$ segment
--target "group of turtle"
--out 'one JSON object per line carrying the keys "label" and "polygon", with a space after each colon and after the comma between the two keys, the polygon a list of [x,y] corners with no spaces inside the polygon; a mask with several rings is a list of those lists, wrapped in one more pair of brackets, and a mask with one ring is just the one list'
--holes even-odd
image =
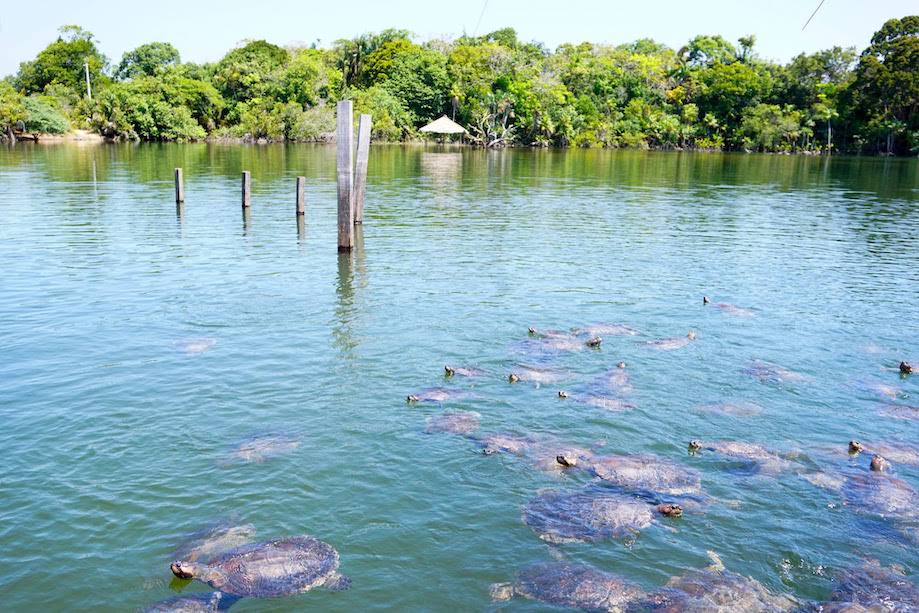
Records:
{"label": "group of turtle", "polygon": [[[548,436],[502,432],[480,433],[480,414],[468,410],[448,409],[429,416],[424,432],[457,434],[475,443],[485,455],[504,453],[518,456],[539,470],[569,473],[579,471],[594,479],[576,489],[549,489],[540,491],[523,507],[522,520],[541,540],[551,544],[588,543],[611,539],[633,540],[642,531],[657,525],[673,530],[670,524],[712,502],[703,490],[700,473],[687,465],[650,454],[603,454],[597,449],[569,445]],[[648,591],[618,574],[562,560],[535,564],[520,571],[515,582],[492,585],[491,596],[496,601],[520,596],[546,603],[592,611],[832,611],[853,613],[867,611],[919,611],[919,588],[898,568],[885,568],[872,561],[836,573],[833,590],[826,602],[803,602],[787,594],[775,593],[755,579],[726,570],[715,552],[709,552],[712,565],[672,578],[663,588]],[[832,469],[831,462],[814,463],[801,453],[775,451],[755,443],[722,440],[708,441],[690,440],[686,449],[692,456],[708,454],[725,459],[748,474],[795,475],[816,486],[842,493],[844,504],[861,514],[886,522],[919,545],[919,493],[909,483],[890,474],[892,463],[919,466],[919,446],[910,443],[866,444],[850,441],[847,461]],[[604,334],[636,336],[640,333],[624,324],[607,324],[565,331],[539,331],[532,328],[522,345],[530,353],[586,350],[600,346]],[[617,412],[635,408],[629,397],[632,387],[625,362],[619,362],[616,367],[578,390],[558,390],[558,397]],[[506,378],[511,385],[527,381],[539,387],[566,382],[566,374],[549,366],[518,365]],[[803,383],[809,378],[780,366],[756,360],[743,372],[765,383]],[[477,397],[471,390],[442,385],[409,395],[406,402],[443,404]],[[742,417],[758,413],[761,408],[750,403],[725,403],[698,407]],[[693,332],[685,336],[645,342],[646,346],[666,350],[680,349],[697,339]],[[483,377],[489,374],[481,368],[447,365],[445,377]],[[712,303],[706,298],[703,302],[734,316],[751,317],[753,311],[725,303]],[[906,361],[898,369],[906,376],[913,371]],[[859,459],[870,455],[867,466]],[[832,455],[842,455],[843,446]]]}

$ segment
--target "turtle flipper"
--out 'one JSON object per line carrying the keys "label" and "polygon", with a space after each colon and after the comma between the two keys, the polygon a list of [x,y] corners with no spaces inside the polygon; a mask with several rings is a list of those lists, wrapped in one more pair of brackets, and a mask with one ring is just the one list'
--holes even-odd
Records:
{"label": "turtle flipper", "polygon": [[352,581],[348,576],[336,572],[329,576],[326,580],[323,585],[331,591],[343,591],[348,589],[351,587]]}
{"label": "turtle flipper", "polygon": [[493,602],[512,600],[515,594],[515,588],[513,583],[495,583],[490,588],[490,595]]}

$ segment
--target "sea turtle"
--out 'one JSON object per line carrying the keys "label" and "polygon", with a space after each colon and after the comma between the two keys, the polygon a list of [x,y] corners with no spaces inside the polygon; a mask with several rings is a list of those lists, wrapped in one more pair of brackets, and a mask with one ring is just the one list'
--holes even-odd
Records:
{"label": "sea turtle", "polygon": [[546,491],[539,494],[528,503],[523,512],[523,521],[543,540],[550,543],[589,542],[637,535],[639,531],[651,525],[656,516],[680,517],[683,511],[680,505],[671,503],[654,505],[638,498],[598,487],[589,488],[573,491]]}
{"label": "sea turtle", "polygon": [[695,406],[694,409],[699,412],[712,413],[718,413],[738,417],[752,417],[760,414],[763,410],[761,406],[752,402],[740,401],[727,401],[723,402],[708,403]]}
{"label": "sea turtle", "polygon": [[480,446],[484,455],[491,455],[499,453],[509,453],[517,455],[521,455],[533,445],[535,441],[533,437],[507,433],[491,433],[479,436],[472,437]]}
{"label": "sea turtle", "polygon": [[445,377],[451,377],[457,375],[467,377],[478,377],[484,375],[486,371],[473,367],[465,367],[444,365]]}
{"label": "sea turtle", "polygon": [[624,490],[640,492],[649,492],[665,495],[676,496],[701,493],[701,480],[698,472],[692,469],[653,455],[609,455],[607,456],[594,456],[584,463],[586,468],[598,478]]}
{"label": "sea turtle", "polygon": [[553,472],[557,473],[577,467],[583,462],[589,460],[593,454],[589,449],[577,446],[564,444],[552,441],[541,441],[528,446],[527,451],[537,469],[547,472]]}
{"label": "sea turtle", "polygon": [[220,521],[205,528],[189,536],[173,553],[172,558],[191,562],[208,559],[216,555],[236,548],[252,541],[256,533],[255,527],[251,524],[239,524],[228,521]]}
{"label": "sea turtle", "polygon": [[900,373],[905,374],[911,374],[914,372],[914,368],[911,363],[905,361],[901,361],[898,368]]}
{"label": "sea turtle", "polygon": [[182,340],[177,344],[179,349],[188,355],[193,355],[205,352],[213,348],[217,343],[216,339],[208,337],[195,337]]}
{"label": "sea turtle", "polygon": [[919,493],[908,483],[896,477],[880,472],[855,474],[847,480],[843,488],[846,503],[863,513],[889,519],[914,521],[919,519]]}
{"label": "sea turtle", "polygon": [[890,463],[886,459],[879,455],[874,455],[870,462],[870,470],[874,472],[888,472],[890,469]]}
{"label": "sea turtle", "polygon": [[919,405],[909,405],[896,403],[898,404],[892,404],[884,405],[880,411],[882,415],[903,420],[919,420]]}
{"label": "sea turtle", "polygon": [[743,373],[756,379],[763,383],[781,384],[782,383],[799,383],[810,382],[811,378],[805,375],[800,374],[775,364],[760,360],[754,360],[749,367],[743,369]]}
{"label": "sea turtle", "polygon": [[549,368],[522,365],[518,365],[508,378],[509,383],[524,382],[530,382],[534,383],[538,386],[545,384],[552,384],[561,382],[565,380],[569,377],[568,373]]}
{"label": "sea turtle", "polygon": [[690,453],[695,454],[704,451],[709,451],[725,457],[750,463],[755,466],[757,471],[768,474],[777,474],[787,472],[795,466],[792,462],[758,444],[736,441],[707,441],[691,440],[688,446]]}
{"label": "sea turtle", "polygon": [[609,371],[595,378],[590,385],[593,392],[597,390],[613,392],[618,394],[627,395],[633,391],[629,375],[625,368],[624,362],[623,366]]}
{"label": "sea turtle", "polygon": [[885,443],[881,442],[867,443],[862,443],[856,440],[849,442],[849,453],[853,455],[863,451],[879,455],[887,459],[896,464],[919,466],[919,446],[913,444],[902,442],[895,442]]}
{"label": "sea turtle", "polygon": [[798,609],[799,604],[789,596],[773,593],[758,581],[726,570],[719,557],[713,552],[708,552],[713,564],[703,570],[692,570],[680,576],[671,578],[663,589],[650,593],[633,607],[640,611],[664,611],[668,613],[732,613],[740,611],[754,613],[779,613]]}
{"label": "sea turtle", "polygon": [[227,610],[240,598],[217,591],[215,592],[202,592],[174,597],[157,603],[143,609],[143,613],[210,613]]}
{"label": "sea turtle", "polygon": [[822,603],[814,610],[821,611],[854,611],[858,609],[833,609],[826,606],[848,604],[861,606],[863,611],[886,613],[907,613],[919,610],[919,587],[899,572],[885,568],[876,562],[868,562],[863,565],[838,571],[834,576],[834,588],[827,603]]}
{"label": "sea turtle", "polygon": [[867,392],[881,398],[892,399],[894,400],[900,397],[900,390],[896,387],[885,382],[874,380],[867,380],[863,379],[857,381],[852,385],[855,389]]}
{"label": "sea turtle", "polygon": [[351,580],[337,572],[339,564],[339,554],[333,547],[311,536],[295,536],[260,543],[245,545],[216,557],[208,563],[191,562],[179,560],[172,563],[170,568],[175,576],[181,579],[197,579],[224,593],[241,597],[277,597],[305,592],[315,587],[324,586],[334,590],[347,589]]}
{"label": "sea turtle", "polygon": [[684,347],[697,338],[697,334],[691,330],[687,335],[680,337],[676,337],[646,341],[644,345],[662,350],[675,350]]}
{"label": "sea turtle", "polygon": [[428,418],[425,432],[429,434],[434,433],[450,433],[462,435],[466,435],[476,431],[479,427],[479,413],[470,411],[454,411],[444,413]]}
{"label": "sea turtle", "polygon": [[280,433],[263,433],[246,438],[233,448],[229,455],[226,463],[235,462],[254,462],[259,463],[276,456],[296,449],[300,444],[300,437],[295,435]]}
{"label": "sea turtle", "polygon": [[406,397],[406,402],[411,403],[423,402],[442,403],[452,400],[458,400],[472,397],[473,395],[469,392],[457,389],[440,387],[434,387],[422,390],[414,394],[411,394]]}
{"label": "sea turtle", "polygon": [[601,323],[586,326],[575,330],[576,333],[592,336],[600,335],[617,336],[636,336],[640,334],[637,330],[626,325],[622,324],[607,324]]}
{"label": "sea turtle", "polygon": [[621,412],[630,410],[635,408],[634,404],[625,401],[618,398],[596,394],[573,394],[561,389],[558,393],[558,397],[562,399],[571,399],[577,402],[609,411],[614,412]]}
{"label": "sea turtle", "polygon": [[707,297],[703,297],[703,304],[710,305],[727,314],[740,317],[751,317],[755,315],[754,311],[750,309],[737,306],[733,304],[724,302],[712,303]]}
{"label": "sea turtle", "polygon": [[515,583],[498,583],[491,586],[491,596],[494,601],[505,601],[518,596],[556,606],[580,609],[585,611],[606,612],[624,611],[628,604],[642,597],[645,593],[638,585],[630,582],[614,574],[601,571],[586,565],[555,562],[534,564],[519,572]]}

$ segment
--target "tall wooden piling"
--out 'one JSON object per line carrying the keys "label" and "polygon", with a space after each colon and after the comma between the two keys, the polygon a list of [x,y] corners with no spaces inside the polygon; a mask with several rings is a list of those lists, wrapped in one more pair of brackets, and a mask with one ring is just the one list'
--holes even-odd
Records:
{"label": "tall wooden piling", "polygon": [[337,152],[338,221],[338,251],[350,251],[353,246],[353,201],[352,197],[353,187],[353,115],[352,100],[342,100],[337,103],[337,128],[336,132]]}
{"label": "tall wooden piling", "polygon": [[185,199],[184,190],[183,168],[175,168],[175,196],[177,204],[183,203]]}
{"label": "tall wooden piling", "polygon": [[366,190],[366,186],[372,118],[370,114],[361,114],[359,121],[355,172],[354,179],[354,224],[362,224],[363,220],[364,201]]}
{"label": "tall wooden piling", "polygon": [[305,177],[299,175],[296,179],[296,215],[299,217],[305,215]]}
{"label": "tall wooden piling", "polygon": [[245,210],[251,206],[251,175],[250,171],[242,171],[242,206]]}

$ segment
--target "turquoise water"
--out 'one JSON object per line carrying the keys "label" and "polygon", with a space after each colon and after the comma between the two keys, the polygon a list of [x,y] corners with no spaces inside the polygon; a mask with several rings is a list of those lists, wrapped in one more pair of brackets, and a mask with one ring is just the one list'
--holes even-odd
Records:
{"label": "turquoise water", "polygon": [[[372,149],[365,223],[350,256],[336,253],[334,147],[26,146],[0,150],[0,450],[0,608],[7,610],[131,610],[207,587],[171,578],[172,553],[189,534],[223,519],[254,524],[259,539],[309,533],[335,546],[354,585],[346,592],[313,591],[291,598],[240,601],[233,610],[538,610],[545,606],[522,599],[491,605],[488,587],[532,563],[564,558],[620,573],[649,589],[708,561],[706,550],[718,551],[728,568],[802,599],[827,597],[832,571],[871,556],[919,574],[917,546],[852,512],[838,491],[817,488],[796,474],[750,475],[711,454],[688,455],[689,439],[738,439],[805,454],[794,463],[809,470],[864,470],[866,460],[846,457],[847,441],[919,442],[919,422],[880,415],[884,403],[919,404],[919,375],[901,378],[895,369],[901,358],[919,362],[919,162],[909,160],[588,151],[469,151],[377,146]],[[608,453],[652,453],[697,469],[710,502],[679,520],[650,527],[635,540],[549,546],[521,521],[522,507],[543,488],[576,488],[590,477],[544,473],[514,454],[487,455],[460,435],[424,433],[426,418],[452,408],[478,411],[482,431],[542,435]],[[564,386],[575,389],[626,360],[635,410],[615,413],[557,398],[557,385],[509,384],[505,377],[521,363],[549,364],[572,374]],[[598,323],[627,323],[642,336],[606,336],[600,349],[545,356],[527,355],[527,328],[564,329]],[[261,433],[283,433],[301,444],[262,462],[228,461],[236,444]],[[808,381],[766,384],[741,372],[758,358],[806,375]],[[474,396],[443,403],[406,404],[405,395],[436,386],[474,390]],[[754,402],[763,410],[752,417],[699,412],[697,405],[727,400]],[[641,342],[691,331],[699,338],[678,351],[657,351]],[[299,231],[294,216],[294,178],[307,176],[307,216]],[[245,218],[239,208],[239,171],[253,171],[253,211]],[[186,205],[177,216],[171,183],[174,166],[185,167]],[[755,317],[736,317],[702,303],[702,295],[755,310]],[[443,379],[446,363],[478,366],[488,377]],[[919,468],[895,464],[895,474],[919,488]]]}

